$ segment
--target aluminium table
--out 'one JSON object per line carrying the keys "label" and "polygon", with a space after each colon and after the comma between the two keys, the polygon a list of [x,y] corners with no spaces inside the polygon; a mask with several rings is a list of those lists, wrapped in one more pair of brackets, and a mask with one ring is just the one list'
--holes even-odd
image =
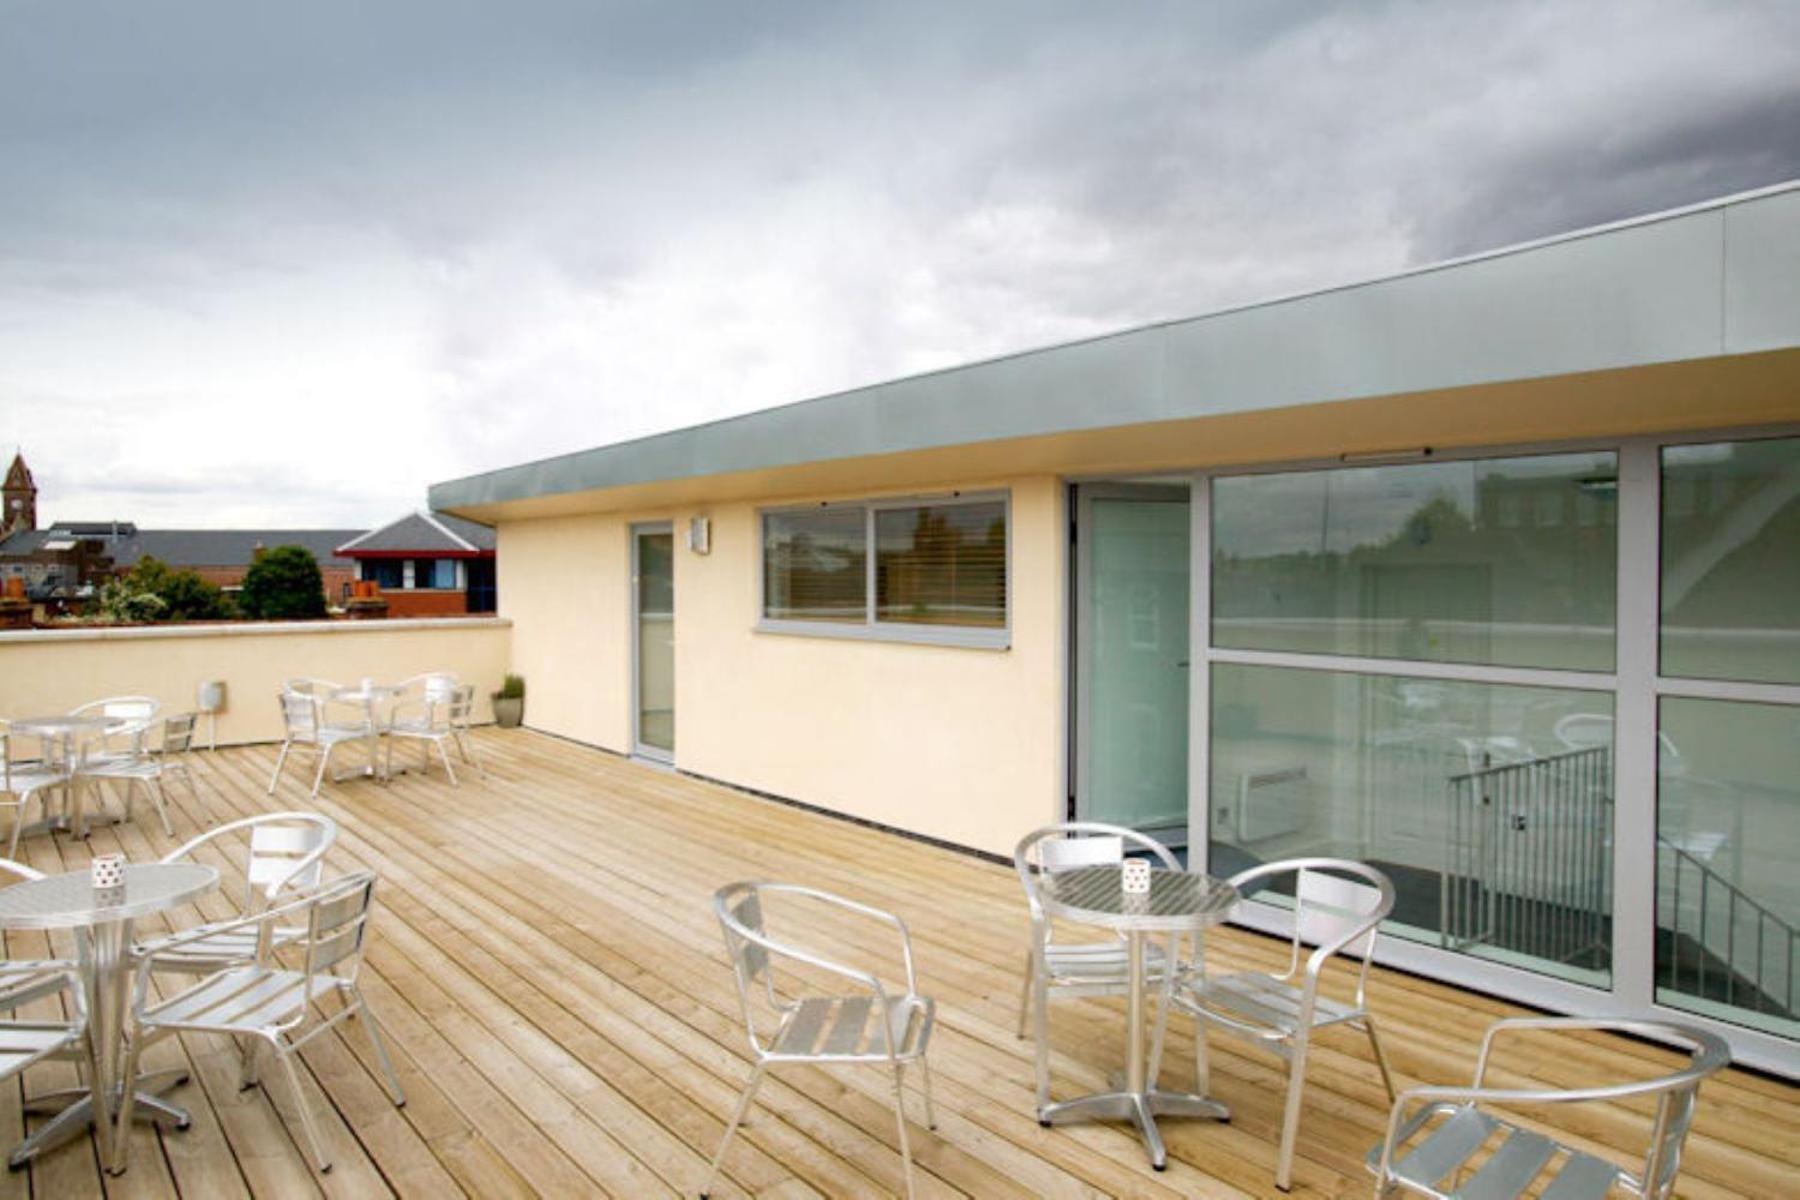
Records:
{"label": "aluminium table", "polygon": [[76,837],[85,837],[87,833],[83,796],[86,786],[79,771],[78,738],[104,733],[129,723],[126,719],[96,713],[75,715],[65,714],[21,718],[7,722],[11,735],[38,738],[42,743],[58,745],[60,759],[71,771],[68,783],[73,799],[72,816],[50,817],[46,807],[44,820],[23,827],[21,834],[35,834],[53,829],[72,828]]}
{"label": "aluminium table", "polygon": [[1224,920],[1241,896],[1231,884],[1202,875],[1153,867],[1148,895],[1129,895],[1122,890],[1122,866],[1108,865],[1078,868],[1046,875],[1041,882],[1041,900],[1048,916],[1114,930],[1126,935],[1128,952],[1126,1071],[1116,1089],[1045,1106],[1038,1113],[1042,1125],[1085,1120],[1131,1120],[1139,1129],[1154,1169],[1165,1170],[1168,1156],[1155,1120],[1159,1116],[1188,1116],[1227,1120],[1230,1111],[1216,1100],[1198,1094],[1160,1090],[1145,1074],[1144,1016],[1146,979],[1144,941],[1146,935],[1195,933]]}
{"label": "aluminium table", "polygon": [[[0,890],[0,930],[73,930],[82,947],[78,957],[89,1017],[88,1034],[96,1068],[89,1087],[63,1090],[29,1100],[27,1109],[58,1108],[55,1116],[11,1151],[8,1164],[16,1168],[94,1124],[98,1113],[102,1127],[101,1150],[105,1166],[112,1168],[122,1133],[106,1126],[110,1115],[118,1113],[125,1083],[118,1078],[132,964],[128,961],[134,920],[197,900],[217,887],[220,873],[210,866],[186,863],[126,865],[121,887],[95,890],[88,869],[22,882]],[[160,1094],[187,1081],[185,1069],[142,1074],[133,1082],[142,1119],[166,1121],[183,1130],[190,1124],[187,1111],[160,1098]]]}
{"label": "aluminium table", "polygon": [[383,718],[378,708],[379,704],[397,699],[405,690],[397,685],[376,684],[371,681],[364,681],[358,685],[339,688],[329,693],[327,698],[332,702],[363,706],[366,715],[369,731],[366,739],[369,757],[368,765],[349,774],[333,774],[333,783],[359,775],[386,781],[388,775],[382,768],[379,753],[379,739],[385,731]]}

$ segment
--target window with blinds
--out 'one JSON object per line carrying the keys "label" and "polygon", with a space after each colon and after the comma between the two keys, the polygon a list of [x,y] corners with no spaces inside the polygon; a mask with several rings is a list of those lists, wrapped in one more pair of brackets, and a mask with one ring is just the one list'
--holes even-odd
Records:
{"label": "window with blinds", "polygon": [[1002,628],[1006,623],[1006,508],[1000,501],[951,504],[930,504],[877,510],[874,515],[877,547],[875,613],[877,622]]}
{"label": "window with blinds", "polygon": [[787,622],[824,622],[845,634],[983,645],[1004,645],[1007,616],[1008,507],[1003,497],[988,496],[968,499],[852,504],[763,513],[762,618],[778,629]]}
{"label": "window with blinds", "polygon": [[767,619],[864,623],[867,619],[867,511],[859,507],[834,508],[820,510],[764,514],[764,615]]}

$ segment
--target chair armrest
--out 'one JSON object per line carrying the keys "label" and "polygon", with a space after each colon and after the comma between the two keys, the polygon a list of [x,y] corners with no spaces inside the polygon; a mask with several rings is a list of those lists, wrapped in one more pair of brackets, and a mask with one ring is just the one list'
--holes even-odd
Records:
{"label": "chair armrest", "polygon": [[821,901],[832,906],[888,925],[897,931],[908,993],[917,994],[915,971],[909,931],[904,921],[896,914],[830,893],[797,885],[778,885],[781,890]]}
{"label": "chair armrest", "polygon": [[869,989],[874,996],[885,1003],[886,991],[879,978],[872,973],[846,966],[807,951],[785,944],[765,935],[741,932],[737,936],[743,937],[766,951],[771,955],[807,965],[855,982]]}
{"label": "chair armrest", "polygon": [[136,966],[131,1008],[135,1017],[142,1012],[147,995],[149,980],[156,956],[222,933],[273,924],[312,903],[315,898],[310,895],[304,895],[258,913],[229,920],[203,924],[143,945],[145,949]]}

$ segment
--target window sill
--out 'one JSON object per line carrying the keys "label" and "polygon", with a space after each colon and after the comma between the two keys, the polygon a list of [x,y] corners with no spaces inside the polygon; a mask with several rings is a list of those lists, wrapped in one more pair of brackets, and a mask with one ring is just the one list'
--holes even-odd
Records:
{"label": "window sill", "polygon": [[756,633],[844,640],[926,645],[989,650],[1010,650],[1010,630],[1005,628],[969,628],[950,626],[909,626],[890,624],[878,625],[777,620],[761,620],[753,627]]}

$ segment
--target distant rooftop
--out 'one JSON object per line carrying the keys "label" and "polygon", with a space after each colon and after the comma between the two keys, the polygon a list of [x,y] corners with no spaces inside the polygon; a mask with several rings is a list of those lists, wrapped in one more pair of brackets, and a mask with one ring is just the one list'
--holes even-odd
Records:
{"label": "distant rooftop", "polygon": [[0,555],[26,555],[42,549],[59,549],[74,539],[99,539],[116,566],[130,568],[146,555],[182,567],[227,567],[246,566],[253,561],[257,550],[297,544],[309,550],[322,565],[350,568],[352,561],[337,554],[336,547],[361,535],[359,530],[282,529],[264,530],[144,530],[127,521],[109,522],[58,522],[45,529],[16,532],[0,543]]}
{"label": "distant rooftop", "polygon": [[411,554],[427,554],[451,557],[485,556],[495,552],[496,542],[494,530],[489,526],[445,513],[415,512],[339,545],[336,552],[351,558],[397,556]]}

